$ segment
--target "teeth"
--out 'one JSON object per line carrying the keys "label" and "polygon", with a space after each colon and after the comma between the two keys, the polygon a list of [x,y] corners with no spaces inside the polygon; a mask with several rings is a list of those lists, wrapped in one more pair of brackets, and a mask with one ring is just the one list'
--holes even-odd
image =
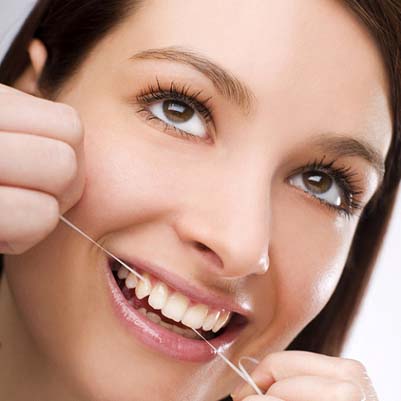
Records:
{"label": "teeth", "polygon": [[168,295],[168,290],[167,286],[163,283],[162,282],[158,282],[152,289],[149,297],[148,302],[153,308],[157,310],[162,309],[165,305],[167,301]]}
{"label": "teeth", "polygon": [[125,284],[127,288],[131,289],[135,288],[138,282],[138,280],[136,276],[134,274],[130,273],[129,273],[125,281]]}
{"label": "teeth", "polygon": [[145,273],[143,276],[144,280],[139,280],[139,282],[135,289],[135,294],[138,299],[142,299],[149,295],[151,291],[152,287],[149,275]]}
{"label": "teeth", "polygon": [[181,321],[181,320],[185,313],[187,309],[190,302],[187,297],[177,292],[176,292],[169,296],[166,303],[162,309],[161,312],[163,315],[177,322]]}
{"label": "teeth", "polygon": [[122,280],[127,278],[128,277],[128,273],[129,273],[127,269],[121,266],[119,269],[117,274],[118,278]]}
{"label": "teeth", "polygon": [[221,311],[214,311],[210,313],[209,313],[204,322],[202,328],[203,330],[208,331],[212,329],[215,325],[216,324],[219,317],[220,317]]}
{"label": "teeth", "polygon": [[184,316],[182,319],[182,323],[192,328],[197,329],[201,328],[203,324],[208,312],[208,308],[206,305],[202,304],[198,304],[191,307],[186,311]]}
{"label": "teeth", "polygon": [[[144,308],[139,308],[139,312],[146,316],[152,321],[160,325],[188,338],[197,338],[197,335],[191,329],[198,329],[202,328],[206,332],[211,330],[215,333],[217,332],[228,323],[231,317],[231,312],[223,310],[209,310],[208,306],[204,304],[190,304],[189,298],[178,292],[171,292],[167,285],[159,281],[152,285],[151,279],[148,273],[143,274],[144,280],[138,280],[134,274],[128,272],[124,267],[121,266],[117,274],[120,279],[125,279],[125,284],[128,289],[135,289],[135,294],[138,299],[142,299],[149,296],[148,302],[151,307],[156,310],[160,310],[162,315],[177,322],[179,322],[190,328],[186,329],[164,322],[159,315],[148,311]],[[133,305],[132,299],[130,304]]]}
{"label": "teeth", "polygon": [[220,330],[223,326],[227,324],[231,316],[231,313],[228,311],[223,311],[215,324],[212,329],[213,332],[215,333]]}

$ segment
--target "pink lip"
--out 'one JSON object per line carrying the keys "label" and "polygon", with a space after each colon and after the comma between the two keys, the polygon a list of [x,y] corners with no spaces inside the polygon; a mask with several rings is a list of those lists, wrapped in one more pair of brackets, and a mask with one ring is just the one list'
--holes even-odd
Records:
{"label": "pink lip", "polygon": [[[129,332],[147,346],[154,350],[176,359],[185,361],[198,362],[206,362],[212,360],[216,355],[209,345],[202,340],[196,340],[188,339],[165,328],[153,322],[148,319],[129,304],[118,286],[114,278],[109,265],[107,258],[104,267],[106,273],[107,281],[111,291],[111,297],[113,308],[118,318]],[[230,346],[238,336],[244,326],[244,323],[235,323],[235,316],[223,334],[209,341],[215,348],[226,347]],[[136,263],[135,266],[140,267]],[[221,309],[221,303],[219,305]]]}

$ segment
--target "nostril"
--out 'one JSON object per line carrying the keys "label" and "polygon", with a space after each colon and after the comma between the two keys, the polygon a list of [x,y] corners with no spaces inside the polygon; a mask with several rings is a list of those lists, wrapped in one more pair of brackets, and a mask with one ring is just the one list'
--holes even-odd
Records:
{"label": "nostril", "polygon": [[207,259],[208,263],[212,263],[215,267],[220,269],[223,268],[223,263],[221,259],[214,251],[204,244],[199,242],[195,242],[195,248],[201,252],[203,256]]}

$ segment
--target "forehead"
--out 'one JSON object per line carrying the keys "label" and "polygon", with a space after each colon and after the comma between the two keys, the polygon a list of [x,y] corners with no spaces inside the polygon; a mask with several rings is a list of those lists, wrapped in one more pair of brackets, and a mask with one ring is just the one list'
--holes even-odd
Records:
{"label": "forehead", "polygon": [[137,51],[172,46],[181,46],[202,53],[246,83],[255,95],[259,111],[270,113],[279,119],[287,119],[290,111],[292,122],[301,127],[307,125],[312,115],[316,129],[359,132],[366,137],[366,131],[384,152],[390,138],[383,135],[384,130],[391,132],[389,110],[388,84],[383,60],[375,42],[366,28],[342,3],[334,0],[254,0],[247,2],[236,0],[201,0],[146,0],[140,9],[115,32],[119,44],[113,51],[123,50],[117,57],[128,58]]}
{"label": "forehead", "polygon": [[385,79],[381,57],[373,40],[367,30],[341,2],[334,0],[254,0],[247,2],[236,0],[201,0],[166,0],[162,1],[146,0],[141,9],[132,19],[129,25],[134,35],[128,39],[136,46],[154,44],[156,48],[177,44],[198,50],[231,69],[248,81],[252,81],[251,72],[263,77],[265,82],[272,80],[277,81],[282,76],[289,77],[299,73],[315,73],[320,69],[325,75],[337,78],[336,82],[343,77],[374,77],[384,85]]}

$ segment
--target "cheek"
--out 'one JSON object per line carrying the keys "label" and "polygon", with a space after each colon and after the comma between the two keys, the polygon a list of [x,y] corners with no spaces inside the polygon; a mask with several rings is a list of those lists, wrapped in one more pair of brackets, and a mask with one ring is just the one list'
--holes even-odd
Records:
{"label": "cheek", "polygon": [[120,127],[106,126],[109,122],[104,122],[103,126],[97,126],[96,121],[88,121],[85,142],[86,168],[87,180],[84,194],[81,200],[71,211],[78,222],[89,228],[91,233],[105,234],[105,229],[109,232],[131,225],[149,222],[162,221],[164,217],[172,216],[173,212],[181,210],[184,204],[201,202],[207,192],[198,183],[207,184],[209,171],[196,169],[196,150],[192,147],[190,151],[182,139],[172,138],[169,134],[152,129],[136,118],[127,119],[117,115],[117,119],[130,121],[131,125]]}
{"label": "cheek", "polygon": [[[337,284],[342,272],[348,253],[355,227],[355,223],[347,222],[336,218],[334,214],[328,216],[318,203],[298,197],[286,200],[292,204],[282,203],[277,212],[273,225],[274,239],[271,245],[271,257],[274,269],[273,279],[276,292],[276,316],[282,316],[290,335],[294,336],[320,312],[331,296]],[[299,207],[293,207],[298,203]]]}

